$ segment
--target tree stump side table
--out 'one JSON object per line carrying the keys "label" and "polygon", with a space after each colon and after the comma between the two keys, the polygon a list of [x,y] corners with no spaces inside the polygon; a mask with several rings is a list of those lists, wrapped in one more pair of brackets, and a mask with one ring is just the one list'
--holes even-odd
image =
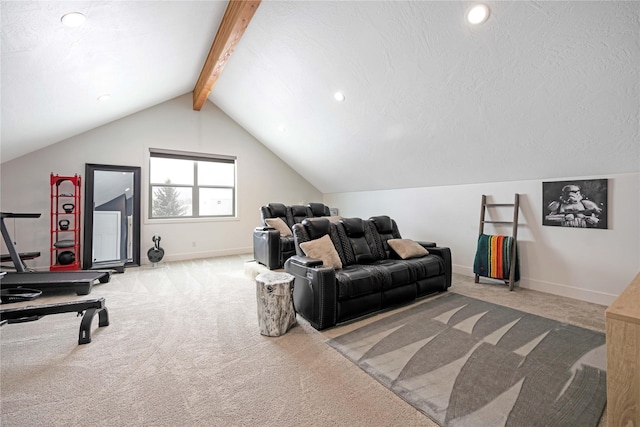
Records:
{"label": "tree stump side table", "polygon": [[296,316],[293,304],[293,300],[292,296],[294,277],[288,273],[268,272],[257,275],[256,280],[257,310],[260,333],[266,336],[276,337],[285,334],[296,322]]}

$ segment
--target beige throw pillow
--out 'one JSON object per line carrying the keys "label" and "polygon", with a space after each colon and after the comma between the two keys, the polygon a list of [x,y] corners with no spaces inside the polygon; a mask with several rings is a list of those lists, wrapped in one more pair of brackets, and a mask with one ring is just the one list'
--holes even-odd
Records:
{"label": "beige throw pillow", "polygon": [[293,235],[291,230],[285,222],[280,218],[268,218],[270,219],[265,219],[266,224],[270,227],[272,227],[276,229],[276,230],[280,232],[281,237],[289,236]]}
{"label": "beige throw pillow", "polygon": [[408,239],[390,239],[386,241],[392,249],[403,259],[406,259],[420,257],[427,255],[429,252],[422,246],[418,243],[412,240]]}
{"label": "beige throw pillow", "polygon": [[319,259],[323,261],[323,266],[332,267],[335,269],[342,269],[342,264],[338,254],[328,234],[323,236],[324,237],[299,244],[306,256],[316,259]]}

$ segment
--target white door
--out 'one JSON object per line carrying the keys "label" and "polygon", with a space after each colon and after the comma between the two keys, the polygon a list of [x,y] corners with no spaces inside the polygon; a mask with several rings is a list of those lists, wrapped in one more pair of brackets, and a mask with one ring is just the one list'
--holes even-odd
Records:
{"label": "white door", "polygon": [[121,214],[119,211],[94,211],[93,220],[93,262],[111,261],[120,259]]}

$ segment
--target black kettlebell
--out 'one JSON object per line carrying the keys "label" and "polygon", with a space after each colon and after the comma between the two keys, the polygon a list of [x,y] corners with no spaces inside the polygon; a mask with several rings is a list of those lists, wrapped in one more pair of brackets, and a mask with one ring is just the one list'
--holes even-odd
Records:
{"label": "black kettlebell", "polygon": [[59,264],[62,265],[67,265],[72,264],[75,260],[75,254],[71,251],[63,251],[58,254],[57,259]]}
{"label": "black kettlebell", "polygon": [[59,221],[59,226],[60,230],[68,230],[70,225],[70,221],[65,219]]}
{"label": "black kettlebell", "polygon": [[67,213],[72,213],[74,209],[74,205],[70,203],[67,203],[62,205],[63,210]]}
{"label": "black kettlebell", "polygon": [[160,262],[164,256],[164,250],[159,245],[161,238],[159,235],[154,235],[152,239],[154,243],[154,247],[150,248],[147,253],[148,258],[150,262],[155,263]]}

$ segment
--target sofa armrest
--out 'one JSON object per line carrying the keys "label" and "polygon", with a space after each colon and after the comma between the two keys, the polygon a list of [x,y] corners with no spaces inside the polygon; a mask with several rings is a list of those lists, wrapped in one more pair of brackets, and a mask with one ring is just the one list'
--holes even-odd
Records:
{"label": "sofa armrest", "polygon": [[293,294],[295,310],[318,331],[336,325],[337,301],[335,270],[331,267],[322,266],[322,261],[311,258],[298,256],[294,256],[285,261],[285,271],[295,277]]}
{"label": "sofa armrest", "polygon": [[436,247],[438,245],[434,242],[426,241],[417,241],[417,243],[426,248]]}
{"label": "sofa armrest", "polygon": [[307,257],[305,256],[295,256],[291,257],[292,261],[291,262],[301,266],[308,267],[318,267],[323,265],[323,261],[319,259]]}
{"label": "sofa armrest", "polygon": [[450,248],[446,247],[429,247],[428,250],[430,254],[433,254],[442,258],[444,262],[444,269],[446,284],[445,290],[451,286],[452,278],[452,261]]}
{"label": "sofa armrest", "polygon": [[281,268],[280,232],[273,228],[267,227],[257,227],[253,233],[253,254],[256,261],[264,265],[271,270]]}

